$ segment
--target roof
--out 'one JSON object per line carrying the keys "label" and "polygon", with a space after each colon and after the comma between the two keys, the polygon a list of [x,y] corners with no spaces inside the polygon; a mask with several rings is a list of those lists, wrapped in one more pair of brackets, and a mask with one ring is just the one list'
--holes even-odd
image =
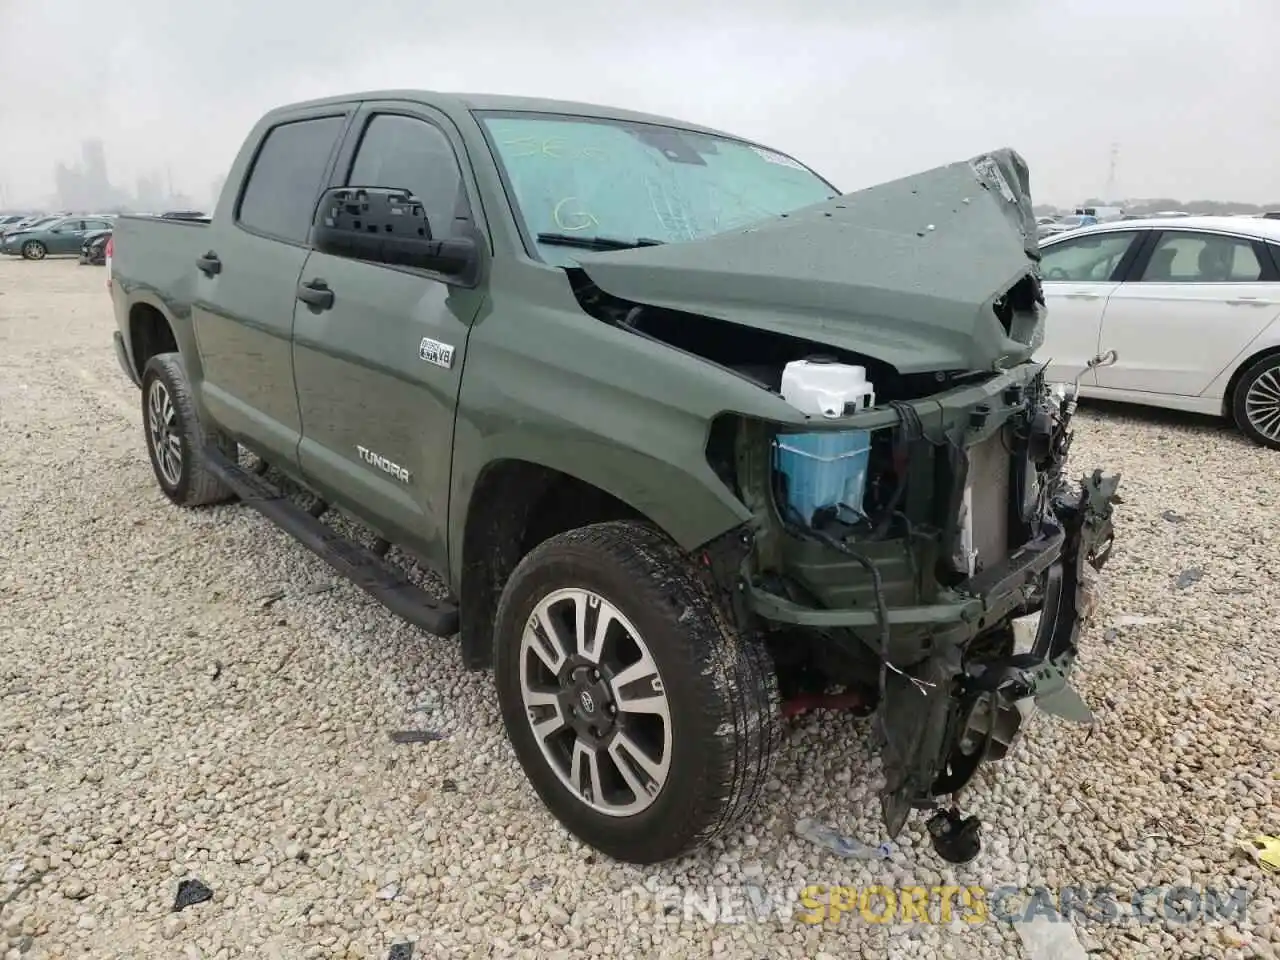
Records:
{"label": "roof", "polygon": [[377,100],[403,100],[431,105],[448,112],[501,111],[568,114],[603,119],[626,120],[674,127],[734,139],[746,139],[736,135],[679,119],[590,103],[497,94],[442,92],[419,89],[398,89],[359,92],[284,105],[270,112],[281,112],[315,106]]}
{"label": "roof", "polygon": [[1040,241],[1044,245],[1073,237],[1091,234],[1139,229],[1149,229],[1216,232],[1280,243],[1280,220],[1248,219],[1225,216],[1188,216],[1175,218],[1165,217],[1150,217],[1130,220],[1112,221],[1082,227],[1048,237]]}

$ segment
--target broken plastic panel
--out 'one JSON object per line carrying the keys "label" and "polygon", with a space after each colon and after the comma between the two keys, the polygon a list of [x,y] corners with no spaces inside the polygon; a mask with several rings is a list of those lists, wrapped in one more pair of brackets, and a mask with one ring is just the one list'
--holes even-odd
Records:
{"label": "broken plastic panel", "polygon": [[172,911],[177,912],[194,905],[212,900],[213,896],[212,890],[197,878],[186,878],[179,883]]}
{"label": "broken plastic panel", "polygon": [[795,831],[797,835],[842,857],[849,859],[868,860],[888,860],[892,854],[892,846],[887,843],[874,846],[853,838],[843,836],[828,826],[810,818],[802,818],[795,823]]}

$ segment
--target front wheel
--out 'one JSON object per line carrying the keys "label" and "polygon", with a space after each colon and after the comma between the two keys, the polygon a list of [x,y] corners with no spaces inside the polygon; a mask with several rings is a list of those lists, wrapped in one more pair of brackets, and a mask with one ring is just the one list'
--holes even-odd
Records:
{"label": "front wheel", "polygon": [[569,531],[541,543],[519,565],[504,589],[496,621],[495,678],[505,729],[525,773],[546,806],[576,837],[617,860],[640,864],[656,863],[684,854],[735,825],[753,806],[768,777],[777,743],[777,680],[767,653],[756,638],[738,634],[727,622],[684,554],[660,533],[634,522],[609,522]]}
{"label": "front wheel", "polygon": [[[180,355],[176,353],[163,353],[151,357],[146,364],[142,376],[143,424],[146,443],[155,476],[162,491],[169,500],[181,506],[197,506],[230,500],[233,495],[206,467],[204,453],[211,436],[201,425],[195,410]],[[237,449],[233,442],[214,434],[218,444],[234,461]]]}
{"label": "front wheel", "polygon": [[1273,449],[1280,450],[1280,355],[1273,355],[1259,360],[1247,368],[1236,385],[1232,399],[1233,417],[1239,429],[1254,443]]}
{"label": "front wheel", "polygon": [[35,240],[30,240],[23,244],[21,250],[23,258],[29,260],[43,260],[47,254],[47,250],[45,246],[42,242]]}

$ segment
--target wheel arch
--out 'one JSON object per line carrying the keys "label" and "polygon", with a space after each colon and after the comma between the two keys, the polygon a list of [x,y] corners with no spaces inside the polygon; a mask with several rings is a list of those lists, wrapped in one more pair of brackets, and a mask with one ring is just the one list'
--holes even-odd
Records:
{"label": "wheel arch", "polygon": [[1222,415],[1229,419],[1233,419],[1233,409],[1236,389],[1245,373],[1249,369],[1260,360],[1275,356],[1280,356],[1280,342],[1255,351],[1237,364],[1224,389],[1222,404]]}
{"label": "wheel arch", "polygon": [[[647,507],[621,474],[584,476],[529,459],[509,457],[492,460],[481,469],[466,501],[460,540],[452,578],[460,603],[460,627],[463,661],[469,669],[483,669],[492,665],[492,639],[499,597],[517,563],[540,543],[567,530],[613,520],[631,520],[645,523],[679,543],[679,534],[689,534],[689,527],[672,529],[673,517]],[[717,516],[705,518],[712,533],[700,538],[698,544],[740,524],[746,517],[725,508]],[[672,497],[672,490],[663,490],[663,499]]]}
{"label": "wheel arch", "polygon": [[124,339],[128,359],[139,380],[149,359],[159,353],[176,352],[180,354],[198,401],[197,386],[201,379],[199,357],[194,338],[194,330],[189,320],[184,323],[180,317],[176,317],[164,300],[148,289],[132,292],[127,308],[127,334]]}
{"label": "wheel arch", "polygon": [[130,306],[128,316],[128,343],[131,363],[134,371],[140,379],[148,361],[157,354],[169,352],[181,352],[173,326],[162,309],[147,300],[138,300]]}

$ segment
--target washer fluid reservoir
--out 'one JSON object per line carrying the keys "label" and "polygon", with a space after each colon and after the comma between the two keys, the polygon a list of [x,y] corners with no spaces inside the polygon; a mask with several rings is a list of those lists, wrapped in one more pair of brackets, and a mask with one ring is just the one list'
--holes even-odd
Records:
{"label": "washer fluid reservoir", "polygon": [[[870,430],[829,430],[804,433],[780,434],[775,442],[775,470],[785,478],[785,507],[791,518],[811,527],[816,511],[834,509],[838,518],[852,522],[866,517],[863,507],[871,442]],[[815,358],[788,363],[782,374],[781,391],[783,399],[802,413],[814,418],[837,419],[874,406],[874,386],[866,378],[866,368]]]}

